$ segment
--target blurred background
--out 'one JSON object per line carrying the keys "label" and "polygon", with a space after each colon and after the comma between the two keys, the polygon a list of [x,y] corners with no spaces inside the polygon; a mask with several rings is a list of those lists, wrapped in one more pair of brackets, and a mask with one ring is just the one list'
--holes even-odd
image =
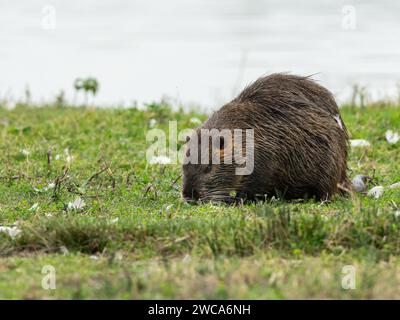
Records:
{"label": "blurred background", "polygon": [[130,105],[134,100],[139,104],[167,98],[174,104],[188,107],[196,105],[208,110],[214,109],[231,99],[247,84],[263,74],[275,72],[288,72],[305,75],[315,74],[314,78],[332,91],[340,102],[350,98],[355,83],[366,89],[371,99],[398,95],[400,75],[400,1],[391,0],[337,1],[319,0],[299,1],[271,0],[171,0],[167,1],[85,0],[76,1],[0,0],[0,99],[19,101],[29,89],[32,100],[39,103],[53,100],[60,90],[65,90],[65,98],[71,102],[76,99],[73,84],[77,77],[94,77],[101,83],[95,102],[103,106]]}

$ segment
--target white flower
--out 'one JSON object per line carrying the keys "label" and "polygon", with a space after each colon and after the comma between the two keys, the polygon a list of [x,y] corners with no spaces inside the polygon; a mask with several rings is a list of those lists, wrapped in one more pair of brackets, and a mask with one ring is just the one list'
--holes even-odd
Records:
{"label": "white flower", "polygon": [[26,149],[21,149],[20,151],[23,155],[27,157],[28,156],[30,155],[30,151]]}
{"label": "white flower", "polygon": [[191,259],[190,255],[186,254],[185,253],[184,259],[183,257],[182,262],[186,264],[190,263]]}
{"label": "white flower", "polygon": [[34,203],[36,204],[33,204],[31,208],[27,209],[30,211],[36,211],[38,208],[38,203]]}
{"label": "white flower", "polygon": [[110,220],[110,223],[113,224],[117,223],[119,220],[119,218],[117,217],[115,218]]}
{"label": "white flower", "polygon": [[366,147],[370,146],[370,142],[364,139],[351,139],[350,142],[351,147]]}
{"label": "white flower", "polygon": [[69,251],[67,247],[66,246],[62,246],[61,245],[60,250],[63,254],[64,255],[68,255],[69,253]]}
{"label": "white flower", "polygon": [[84,208],[85,204],[84,200],[83,200],[79,197],[77,197],[73,202],[69,202],[67,207],[68,211],[76,210],[80,210]]}
{"label": "white flower", "polygon": [[149,161],[150,164],[169,164],[171,163],[171,159],[169,157],[165,156],[153,156]]}
{"label": "white flower", "polygon": [[394,214],[396,218],[400,218],[400,210],[398,210],[394,212]]}
{"label": "white flower", "polygon": [[353,184],[354,191],[358,192],[362,192],[366,191],[367,187],[366,182],[368,178],[367,176],[361,175],[356,175],[352,180],[352,186]]}
{"label": "white flower", "polygon": [[400,139],[400,137],[398,133],[391,130],[387,130],[385,135],[386,137],[387,142],[390,144],[396,144]]}
{"label": "white flower", "polygon": [[369,191],[367,195],[371,197],[374,197],[376,199],[380,198],[383,194],[384,190],[383,186],[376,186],[374,187],[370,190]]}
{"label": "white flower", "polygon": [[400,182],[396,182],[398,183],[395,183],[389,186],[388,188],[391,189],[400,188]]}
{"label": "white flower", "polygon": [[34,187],[34,189],[33,187],[34,191],[39,192],[45,192],[51,189],[54,189],[55,185],[55,183],[51,183],[41,189]]}
{"label": "white flower", "polygon": [[17,227],[16,226],[10,227],[0,226],[0,233],[4,233],[13,238],[17,237],[21,232],[21,230]]}
{"label": "white flower", "polygon": [[329,220],[329,217],[326,215],[321,215],[322,220],[327,221]]}
{"label": "white flower", "polygon": [[56,155],[55,156],[55,160],[58,160],[56,161],[60,160],[60,157],[62,157],[58,154]]}
{"label": "white flower", "polygon": [[90,259],[94,260],[98,260],[99,258],[99,257],[95,255],[91,255],[90,258]]}
{"label": "white flower", "polygon": [[201,120],[195,117],[194,117],[190,119],[190,122],[194,124],[200,124],[203,122]]}
{"label": "white flower", "polygon": [[123,258],[123,256],[121,252],[116,252],[115,254],[115,258],[114,259],[118,261],[121,261]]}
{"label": "white flower", "polygon": [[340,115],[335,115],[334,118],[338,124],[341,129],[343,130],[343,126],[342,122],[340,118]]}
{"label": "white flower", "polygon": [[64,153],[66,157],[66,161],[68,165],[69,164],[73,161],[74,158],[70,153],[68,148],[66,148],[65,150],[64,148]]}
{"label": "white flower", "polygon": [[50,184],[43,188],[43,191],[47,191],[54,188],[55,187],[55,183],[50,183]]}
{"label": "white flower", "polygon": [[149,126],[150,128],[154,128],[156,126],[157,122],[157,120],[155,119],[150,119],[149,122]]}

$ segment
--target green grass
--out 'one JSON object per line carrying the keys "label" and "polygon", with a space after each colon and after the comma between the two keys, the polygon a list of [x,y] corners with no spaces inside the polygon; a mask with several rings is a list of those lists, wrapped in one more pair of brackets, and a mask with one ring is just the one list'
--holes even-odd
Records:
{"label": "green grass", "polygon": [[[145,110],[123,109],[58,108],[50,106],[35,108],[20,106],[10,112],[0,108],[0,226],[16,225],[23,231],[14,239],[0,232],[0,298],[253,298],[400,298],[399,258],[400,252],[400,217],[394,213],[400,209],[400,189],[386,190],[381,198],[375,199],[360,194],[326,203],[310,201],[300,203],[277,200],[239,206],[189,205],[180,200],[180,167],[176,165],[150,165],[146,163],[146,134],[150,119],[157,119],[157,128],[167,129],[169,120],[178,120],[178,129],[192,128],[191,118],[207,119],[205,115],[172,111],[166,106],[154,104]],[[385,186],[400,181],[400,143],[389,145],[384,137],[387,129],[400,131],[400,107],[380,104],[362,109],[343,106],[342,115],[352,137],[371,141],[371,147],[351,150],[349,158],[349,175],[366,174],[374,177],[374,183]],[[56,270],[57,290],[42,289],[42,267],[51,264]],[[356,271],[356,290],[342,290],[342,267],[353,264]],[[82,211],[67,211],[67,204],[79,196],[87,203]],[[68,165],[66,148],[73,160]],[[37,210],[28,210],[35,204],[39,204]],[[55,182],[56,188],[45,188]]]}

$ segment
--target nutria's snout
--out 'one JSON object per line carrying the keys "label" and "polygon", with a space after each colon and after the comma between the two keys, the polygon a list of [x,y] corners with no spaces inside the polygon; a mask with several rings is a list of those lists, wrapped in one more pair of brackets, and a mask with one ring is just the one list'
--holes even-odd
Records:
{"label": "nutria's snout", "polygon": [[[277,195],[286,199],[310,198],[328,199],[342,192],[337,185],[350,186],[347,174],[347,157],[348,133],[335,100],[330,92],[307,77],[278,74],[274,74],[259,79],[245,89],[233,100],[214,113],[190,138],[186,156],[190,161],[183,164],[183,186],[182,197],[189,202],[209,202],[228,203],[261,199]],[[240,145],[246,148],[245,157],[254,167],[246,174],[238,175],[236,170],[241,162],[233,158],[233,162],[203,162],[208,158],[225,159],[225,156],[240,154]],[[247,140],[236,140],[235,132],[252,130],[254,134],[252,148],[247,149]],[[207,151],[207,147],[203,148],[202,140],[207,146],[208,136],[204,141],[201,134],[205,131],[210,132],[211,141],[219,141],[223,135],[223,142]],[[190,149],[198,150],[190,158]]]}
{"label": "nutria's snout", "polygon": [[186,185],[185,187],[184,185],[182,192],[182,196],[185,201],[189,203],[196,203],[199,199],[199,195],[198,191],[190,186]]}

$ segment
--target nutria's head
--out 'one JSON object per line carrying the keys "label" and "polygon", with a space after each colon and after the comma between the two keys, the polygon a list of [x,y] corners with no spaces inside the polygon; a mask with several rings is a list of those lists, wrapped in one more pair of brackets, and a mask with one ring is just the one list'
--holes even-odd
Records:
{"label": "nutria's head", "polygon": [[[237,174],[237,168],[241,167],[232,155],[233,138],[227,136],[211,130],[209,136],[201,134],[201,129],[198,129],[188,140],[186,147],[185,160],[183,166],[183,186],[182,195],[185,200],[190,203],[199,201],[202,202],[214,202],[233,203],[240,199],[239,188],[240,190],[242,177]],[[208,141],[208,146],[205,142]]]}

